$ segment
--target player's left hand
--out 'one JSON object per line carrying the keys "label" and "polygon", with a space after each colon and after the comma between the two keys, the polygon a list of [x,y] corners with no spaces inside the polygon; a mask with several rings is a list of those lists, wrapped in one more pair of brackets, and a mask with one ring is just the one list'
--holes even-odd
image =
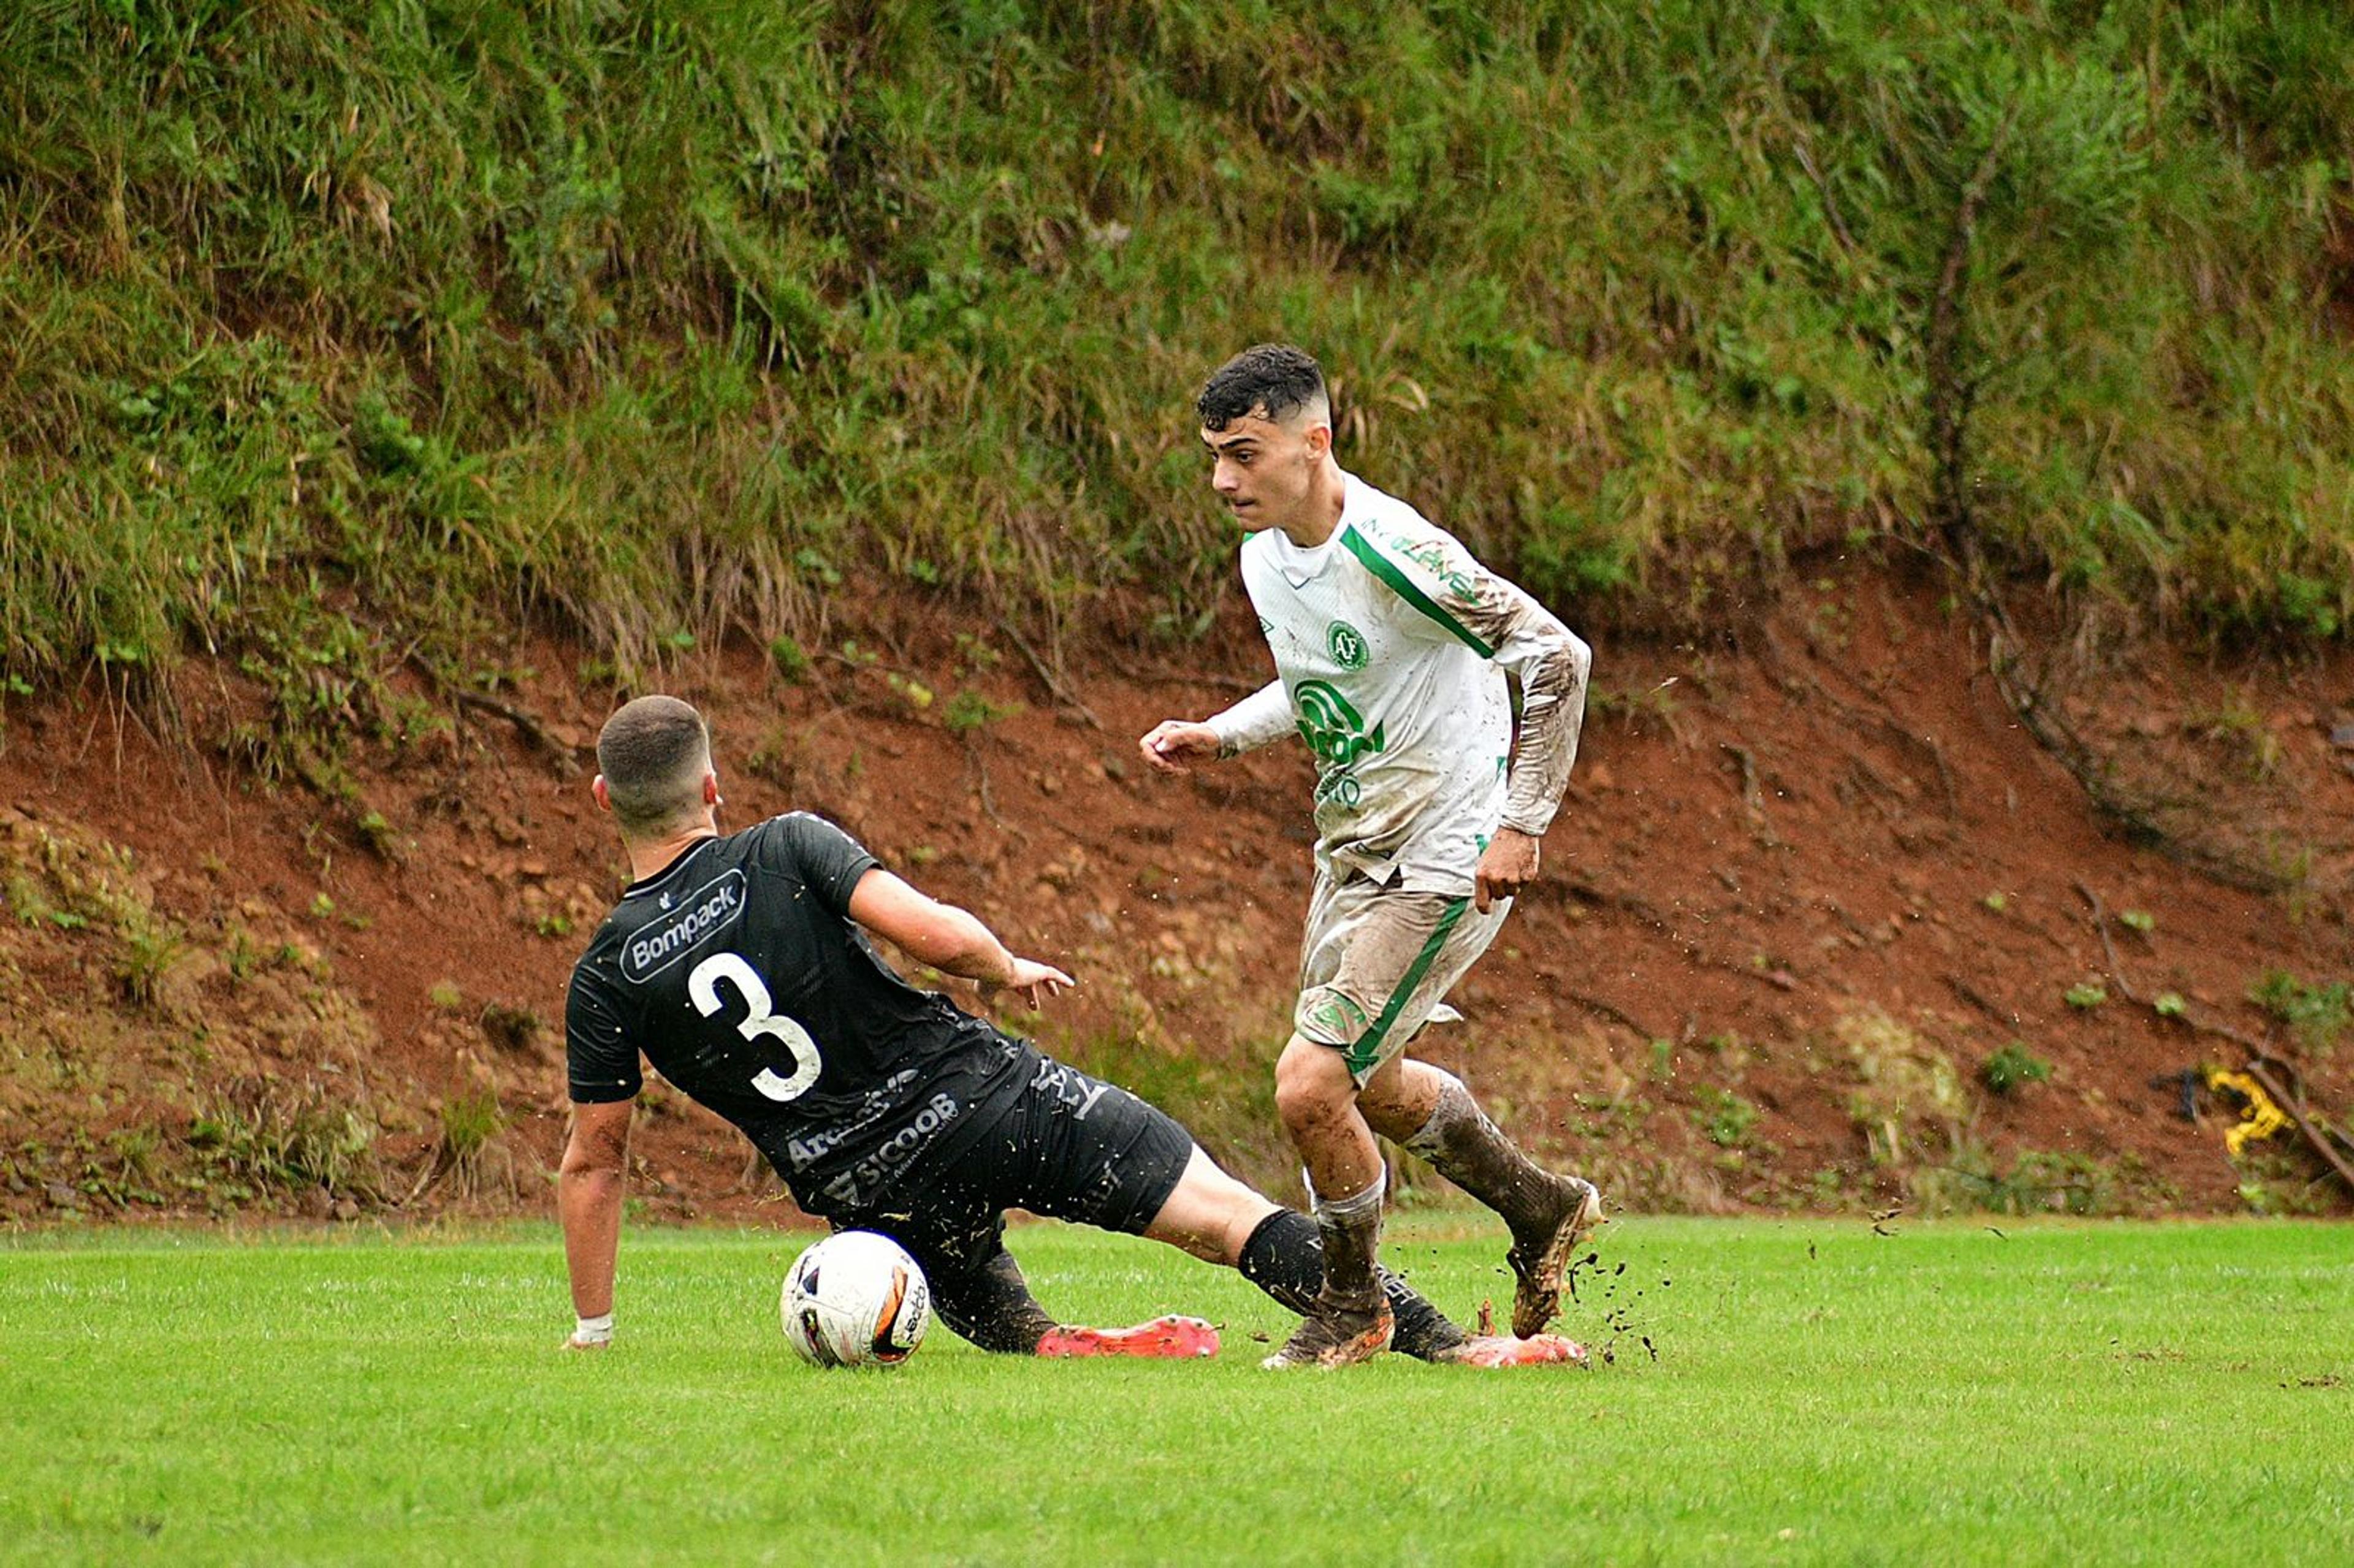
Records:
{"label": "player's left hand", "polygon": [[1537,878],[1540,865],[1540,840],[1525,832],[1508,827],[1500,827],[1480,859],[1475,873],[1475,908],[1485,914],[1496,900],[1511,898]]}
{"label": "player's left hand", "polygon": [[981,982],[981,992],[986,999],[1000,991],[1013,991],[1034,1012],[1042,1009],[1045,1001],[1076,984],[1072,977],[1058,969],[1017,955],[1013,961],[1013,973],[1007,980],[997,982]]}

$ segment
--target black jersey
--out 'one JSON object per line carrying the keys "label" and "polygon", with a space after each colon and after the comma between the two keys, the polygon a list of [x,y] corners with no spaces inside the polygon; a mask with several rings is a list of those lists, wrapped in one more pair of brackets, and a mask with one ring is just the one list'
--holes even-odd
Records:
{"label": "black jersey", "polygon": [[958,1009],[945,996],[910,987],[878,958],[847,912],[852,891],[877,859],[839,828],[801,811],[693,846],[659,874],[631,885],[575,967],[566,1007],[570,1097],[583,1104],[628,1100],[641,1089],[640,1053],[673,1085],[742,1129],[786,1179],[801,1206],[818,1215],[857,1210],[910,1167],[954,1155],[1038,1071],[1038,1053]]}

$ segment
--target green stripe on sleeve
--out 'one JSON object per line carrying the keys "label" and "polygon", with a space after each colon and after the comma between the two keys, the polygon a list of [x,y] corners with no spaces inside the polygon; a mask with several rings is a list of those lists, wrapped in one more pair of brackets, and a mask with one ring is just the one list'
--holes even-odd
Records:
{"label": "green stripe on sleeve", "polygon": [[1392,993],[1380,1016],[1346,1053],[1345,1059],[1352,1075],[1363,1074],[1377,1062],[1383,1041],[1429,969],[1471,901],[1469,895],[1452,900],[1447,905],[1436,927]]}
{"label": "green stripe on sleeve", "polygon": [[1342,530],[1342,543],[1371,571],[1410,605],[1419,610],[1485,659],[1493,657],[1495,651],[1419,588],[1352,525]]}

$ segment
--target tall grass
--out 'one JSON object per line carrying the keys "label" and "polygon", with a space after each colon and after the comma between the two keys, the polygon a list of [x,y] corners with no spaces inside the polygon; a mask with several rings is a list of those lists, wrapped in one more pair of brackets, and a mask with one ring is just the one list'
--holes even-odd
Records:
{"label": "tall grass", "polygon": [[853,571],[985,596],[1008,613],[1182,638],[1229,587],[1231,540],[1203,499],[1189,397],[1205,370],[1246,341],[1279,334],[1314,345],[1340,383],[1344,461],[1416,498],[1588,624],[1682,624],[1749,597],[1800,550],[1891,536],[1931,546],[1964,519],[2008,570],[2195,630],[2334,638],[2354,610],[2353,15],[2326,0],[1955,5],[1935,0],[1630,0],[1305,9],[1208,0],[779,5],[738,0],[23,0],[0,16],[0,628],[6,674],[37,680],[95,662],[131,687],[199,649],[285,668],[421,655],[454,669],[521,612],[556,617],[624,671],[731,633],[822,639],[833,589]]}

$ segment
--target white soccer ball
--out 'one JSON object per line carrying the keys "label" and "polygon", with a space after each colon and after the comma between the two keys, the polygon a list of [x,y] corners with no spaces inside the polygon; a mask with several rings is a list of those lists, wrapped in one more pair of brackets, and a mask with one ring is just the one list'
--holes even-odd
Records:
{"label": "white soccer ball", "polygon": [[913,1258],[893,1239],[871,1231],[843,1231],[822,1240],[800,1254],[781,1287],[780,1313],[784,1334],[795,1351],[817,1366],[895,1366],[907,1359],[919,1345],[933,1315],[928,1281]]}

